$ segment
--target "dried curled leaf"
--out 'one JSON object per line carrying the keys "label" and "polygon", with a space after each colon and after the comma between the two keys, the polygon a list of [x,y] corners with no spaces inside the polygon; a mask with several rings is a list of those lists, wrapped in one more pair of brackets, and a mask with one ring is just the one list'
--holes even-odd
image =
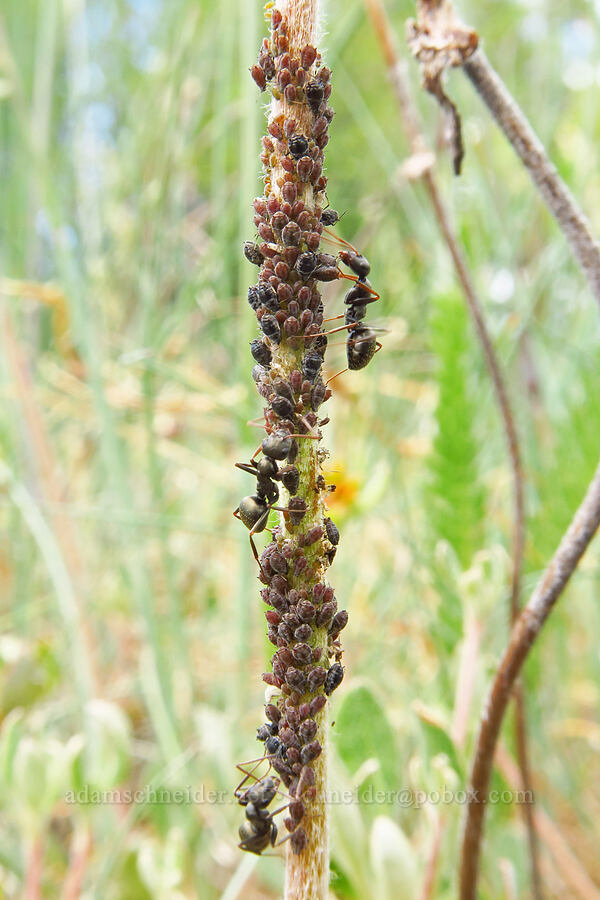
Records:
{"label": "dried curled leaf", "polygon": [[425,89],[435,97],[443,110],[447,121],[448,143],[451,149],[455,174],[460,174],[464,151],[460,116],[455,105],[445,92],[442,83],[443,74],[447,68],[462,66],[478,47],[478,34],[458,20],[452,5],[448,0],[420,0],[417,6],[417,20],[409,20],[407,24],[407,43],[420,64]]}

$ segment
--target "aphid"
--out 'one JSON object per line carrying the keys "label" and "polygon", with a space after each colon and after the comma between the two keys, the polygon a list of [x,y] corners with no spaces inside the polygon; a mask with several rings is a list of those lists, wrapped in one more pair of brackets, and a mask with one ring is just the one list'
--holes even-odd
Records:
{"label": "aphid", "polygon": [[318,266],[313,273],[315,279],[325,282],[333,281],[342,277],[352,277],[343,275],[335,265],[333,266]]}
{"label": "aphid", "polygon": [[303,156],[298,160],[297,167],[298,176],[303,183],[308,182],[314,169],[314,163],[311,157],[307,156]]}
{"label": "aphid", "polygon": [[294,404],[287,397],[281,396],[275,396],[271,402],[271,406],[274,412],[281,418],[290,418],[294,413]]}
{"label": "aphid", "polygon": [[318,253],[318,265],[322,267],[336,267],[336,257],[330,254],[324,253]]}
{"label": "aphid", "polygon": [[262,282],[256,288],[260,302],[263,305],[272,312],[276,312],[278,310],[279,306],[277,295],[275,290],[270,284]]}
{"label": "aphid", "polygon": [[286,247],[299,245],[301,238],[301,230],[296,222],[290,222],[282,229],[282,238],[283,242]]}
{"label": "aphid", "polygon": [[312,352],[312,351],[305,354],[302,360],[302,371],[304,375],[310,382],[314,382],[318,376],[322,366],[323,362],[322,356],[317,352]]}
{"label": "aphid", "polygon": [[309,144],[307,139],[303,135],[298,135],[291,138],[288,143],[289,152],[292,157],[297,160],[304,156],[308,151]]}
{"label": "aphid", "polygon": [[267,368],[271,365],[272,356],[271,351],[265,342],[258,337],[251,342],[250,347],[252,356],[258,364]]}
{"label": "aphid", "polygon": [[271,730],[274,726],[271,724],[263,724],[257,728],[257,740],[258,740],[264,743],[268,738],[272,736],[272,730]]}
{"label": "aphid", "polygon": [[248,288],[248,302],[253,310],[257,311],[262,304],[259,294],[257,286],[253,285]]}
{"label": "aphid", "polygon": [[253,79],[262,92],[266,87],[266,76],[264,70],[259,65],[255,64],[250,68],[251,75]]}
{"label": "aphid", "polygon": [[301,62],[304,69],[308,69],[312,65],[315,60],[317,56],[317,52],[315,48],[311,45],[305,45],[301,52]]}
{"label": "aphid", "polygon": [[258,266],[262,265],[264,261],[264,256],[260,251],[258,245],[250,241],[246,241],[244,244],[244,254],[248,261]]}
{"label": "aphid", "polygon": [[279,474],[282,484],[291,495],[295,495],[298,489],[300,476],[297,467],[293,465],[289,465],[279,470]]}
{"label": "aphid", "polygon": [[337,546],[340,538],[339,531],[337,527],[334,522],[329,518],[325,518],[325,528],[328,539],[333,546]]}
{"label": "aphid", "polygon": [[272,735],[265,741],[265,747],[266,753],[270,756],[276,756],[285,759],[285,746],[281,740],[276,735]]}
{"label": "aphid", "polygon": [[278,344],[281,340],[281,328],[279,323],[274,316],[267,314],[262,316],[260,323],[261,328],[266,337],[274,343]]}
{"label": "aphid", "polygon": [[340,663],[335,662],[330,668],[327,673],[324,683],[324,693],[329,696],[342,682],[344,675],[344,670]]}
{"label": "aphid", "polygon": [[316,254],[312,252],[301,253],[296,262],[296,269],[298,273],[303,280],[307,280],[318,266],[318,259]]}
{"label": "aphid", "polygon": [[308,82],[305,88],[305,93],[306,99],[311,110],[316,117],[318,114],[319,108],[324,98],[324,89],[323,85],[320,81],[315,80]]}

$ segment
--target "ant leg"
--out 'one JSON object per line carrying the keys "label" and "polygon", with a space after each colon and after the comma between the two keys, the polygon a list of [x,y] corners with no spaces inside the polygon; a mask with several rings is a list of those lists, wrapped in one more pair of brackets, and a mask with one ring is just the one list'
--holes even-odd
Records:
{"label": "ant leg", "polygon": [[235,463],[235,466],[243,471],[255,476],[258,474],[256,468],[248,464],[242,463]]}
{"label": "ant leg", "polygon": [[[260,780],[254,773],[260,763],[266,760],[269,761],[270,757],[262,757],[257,760],[252,760],[247,763],[241,764],[236,764],[236,768],[245,774],[245,778],[240,783],[234,791],[234,795],[237,797],[240,790],[249,777],[253,778],[256,783],[258,783],[268,776],[268,772],[271,771],[271,763],[266,775],[265,775]],[[281,783],[281,779],[278,776],[275,780],[277,781],[277,794],[291,802],[293,799],[290,795],[278,789]],[[242,766],[252,762],[258,763],[254,767],[251,772],[247,772]],[[270,814],[273,816],[288,808],[289,802],[279,809]]]}
{"label": "ant leg", "polygon": [[[357,323],[356,322],[352,322],[336,328],[325,332],[321,332],[317,334],[302,335],[298,336],[302,339],[306,339],[310,340],[319,337],[328,336],[348,328],[356,327]],[[326,321],[333,321],[333,319],[338,319],[343,318],[345,314],[334,317],[330,320],[323,320]]]}
{"label": "ant leg", "polygon": [[253,462],[255,458],[262,449],[262,441],[261,443],[255,451],[251,457],[250,460],[251,464]]}
{"label": "ant leg", "polygon": [[342,326],[340,326],[324,333],[325,335],[329,335],[337,333],[347,329],[351,329],[357,326],[357,322],[350,322],[352,323],[347,323]]}
{"label": "ant leg", "polygon": [[270,813],[271,817],[273,817],[285,810],[289,808],[289,803],[288,803],[271,812]]}
{"label": "ant leg", "polygon": [[253,554],[264,577],[265,573],[260,561],[253,538],[253,534],[259,533],[263,530],[268,520],[269,511],[274,507],[269,506],[250,531],[249,536],[251,546]]}
{"label": "ant leg", "polygon": [[345,273],[338,269],[340,278],[344,278],[352,281],[356,284],[360,284],[360,286],[374,296],[374,300],[370,302],[380,299],[380,295],[369,285],[368,285],[360,278],[356,275],[352,275]]}
{"label": "ant leg", "polygon": [[347,366],[346,368],[345,368],[329,378],[325,383],[326,388],[335,378],[336,378],[350,370]]}
{"label": "ant leg", "polygon": [[[264,755],[261,757],[248,760],[240,764],[236,764],[236,768],[240,771],[245,774],[249,774],[247,770],[243,767],[254,763],[258,764],[252,769],[252,774],[255,772],[261,762],[267,761],[269,765],[269,769],[267,771],[267,776],[272,767],[270,762],[271,756],[267,755]],[[257,781],[262,780],[257,778]],[[267,777],[266,775],[262,777]]]}
{"label": "ant leg", "polygon": [[277,844],[272,846],[281,847],[286,841],[290,840],[294,833],[295,832],[292,832],[288,834],[287,833],[286,837],[282,838]]}
{"label": "ant leg", "polygon": [[[240,782],[234,791],[234,796],[239,799],[241,789],[249,778],[254,778],[256,782],[260,782],[263,779],[259,779],[254,773],[261,763],[267,759],[265,756],[256,760],[252,760],[242,764],[236,764],[236,768],[243,773],[245,777]],[[242,767],[253,762],[257,763],[251,771],[248,771]],[[270,762],[268,771],[267,769],[267,775],[271,768]],[[267,777],[266,775],[262,777]],[[277,779],[278,783],[279,779]]]}
{"label": "ant leg", "polygon": [[265,575],[263,568],[261,564],[253,538],[252,533],[249,536],[250,543],[253,554],[262,574]]}
{"label": "ant leg", "polygon": [[328,228],[324,228],[324,233],[329,239],[345,246],[351,250],[357,255],[360,255],[357,249],[350,243],[346,241],[333,232]]}

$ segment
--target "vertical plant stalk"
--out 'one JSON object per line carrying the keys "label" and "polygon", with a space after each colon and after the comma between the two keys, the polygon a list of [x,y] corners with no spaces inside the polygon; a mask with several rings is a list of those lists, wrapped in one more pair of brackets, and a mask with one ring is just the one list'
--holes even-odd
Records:
{"label": "vertical plant stalk", "polygon": [[[520,583],[525,540],[523,474],[518,436],[509,398],[500,367],[484,318],[482,307],[461,250],[432,168],[434,157],[427,150],[416,106],[411,96],[405,65],[400,61],[382,0],[365,0],[366,5],[388,66],[391,83],[397,98],[402,119],[413,158],[413,165],[407,168],[423,182],[431,203],[443,238],[447,246],[488,367],[503,425],[512,472],[513,492],[513,521],[510,618],[513,626],[518,616],[520,605]],[[522,779],[527,789],[531,789],[527,747],[525,706],[521,684],[515,686],[515,716],[517,755]],[[541,882],[532,805],[526,803],[523,810],[528,836],[534,897],[541,897]]]}
{"label": "vertical plant stalk", "polygon": [[479,49],[463,64],[463,69],[528,171],[548,208],[557,221],[585,277],[593,296],[600,304],[600,248],[597,240],[593,237],[588,219],[580,208],[549,158],[544,147],[525,116],[492,66],[483,51]]}
{"label": "vertical plant stalk", "polygon": [[74,833],[71,843],[69,858],[69,865],[63,882],[61,900],[79,900],[82,894],[85,877],[93,847],[93,841],[90,826],[86,823],[81,825]]}
{"label": "vertical plant stalk", "polygon": [[482,831],[494,754],[505,710],[517,677],[527,657],[554,605],[562,593],[600,524],[600,463],[586,494],[560,544],[528,603],[521,613],[512,631],[509,643],[501,659],[482,714],[472,772],[461,858],[460,877],[460,900],[475,900]]}
{"label": "vertical plant stalk", "polygon": [[25,882],[23,890],[23,900],[41,900],[42,894],[43,863],[44,853],[44,844],[42,836],[36,835],[32,840],[30,845],[27,849],[27,857],[25,878]]}
{"label": "vertical plant stalk", "polygon": [[[477,35],[457,20],[451,0],[417,0],[417,21],[409,24],[409,42],[422,67],[425,84],[433,78],[440,80],[446,67],[455,66],[463,68],[518,155],[564,234],[595,298],[600,304],[600,248],[593,236],[588,221],[554,167],[533,129],[478,45]],[[587,545],[577,554],[573,548],[577,547],[579,536],[571,532],[575,524],[580,523],[582,533],[593,519],[593,480],[588,493],[558,551],[554,561],[562,555],[570,562],[568,539],[572,539],[572,566],[562,584],[548,594],[543,617],[536,629],[526,630],[527,607],[514,626],[509,645],[500,665],[482,718],[471,778],[474,799],[468,804],[463,842],[460,881],[462,900],[475,897],[484,814],[495,747],[508,698],[505,690],[512,688],[522,664],[545,619]],[[524,738],[517,719],[517,748],[520,753]],[[530,603],[544,603],[535,596]]]}
{"label": "vertical plant stalk", "polygon": [[[321,447],[319,408],[332,394],[320,375],[326,346],[319,282],[339,278],[335,259],[319,255],[327,179],[323,174],[323,152],[333,111],[327,104],[331,91],[330,74],[316,49],[318,0],[279,0],[271,10],[271,36],[265,39],[251,74],[259,87],[272,93],[267,132],[263,139],[264,197],[254,199],[255,223],[261,243],[245,243],[245,256],[259,267],[258,283],[250,288],[247,296],[263,334],[252,342],[253,376],[265,404],[264,423],[267,435],[245,471],[256,476],[256,494],[242,500],[236,513],[248,527],[262,532],[270,508],[279,509],[281,519],[259,561],[269,640],[277,647],[263,680],[269,685],[265,712],[267,723],[259,728],[258,738],[265,742],[265,756],[279,776],[291,801],[284,822],[287,833],[285,900],[324,900],[328,894],[329,870],[327,788],[328,697],[343,678],[339,634],[348,621],[346,610],[339,610],[325,574],[335,554],[340,534],[326,514],[325,497],[329,488],[320,469],[327,454]],[[254,837],[262,826],[250,814],[241,829],[243,850],[245,834]]]}

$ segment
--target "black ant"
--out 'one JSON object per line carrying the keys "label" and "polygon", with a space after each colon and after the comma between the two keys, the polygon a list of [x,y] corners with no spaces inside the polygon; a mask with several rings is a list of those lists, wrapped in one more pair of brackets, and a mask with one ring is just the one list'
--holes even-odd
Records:
{"label": "black ant", "polygon": [[[281,477],[277,463],[278,460],[283,460],[290,452],[294,438],[310,438],[317,439],[317,435],[303,434],[289,434],[283,431],[275,431],[268,435],[254,453],[249,464],[237,463],[237,467],[257,477],[257,487],[256,494],[244,497],[233,514],[250,530],[249,538],[253,554],[262,572],[262,568],[253,536],[264,531],[267,525],[269,513],[273,509],[280,512],[290,512],[290,508],[274,506],[279,498],[279,490],[273,479]],[[284,486],[294,486],[296,482],[296,472],[295,467],[286,468]],[[263,456],[257,463],[254,458],[262,450]]]}
{"label": "black ant", "polygon": [[354,281],[354,285],[347,293],[344,301],[348,308],[345,315],[345,325],[325,333],[331,334],[348,328],[346,347],[348,367],[327,380],[327,384],[339,375],[348,370],[355,371],[366,367],[376,353],[382,348],[382,344],[377,340],[375,331],[361,321],[366,316],[366,306],[378,300],[380,295],[370,286],[367,277],[370,272],[370,264],[364,255],[360,254],[353,245],[335,235],[327,230],[326,233],[330,240],[336,241],[345,247],[338,252],[339,259],[354,272],[354,277],[340,273],[338,277],[344,277]]}
{"label": "black ant", "polygon": [[274,820],[274,816],[286,809],[288,804],[270,812],[267,808],[277,793],[279,783],[279,779],[268,776],[246,790],[242,796],[236,795],[241,805],[245,806],[246,821],[239,828],[240,843],[238,845],[242,850],[260,855],[270,844],[273,848],[277,839],[278,830]]}
{"label": "black ant", "polygon": [[[240,804],[245,807],[246,820],[239,828],[240,843],[238,845],[240,849],[259,855],[269,846],[274,847],[277,839],[278,830],[273,817],[287,809],[288,803],[271,812],[267,808],[279,792],[280,779],[268,775],[261,779],[256,778],[254,772],[257,766],[251,771],[244,769],[242,765],[236,766],[245,776],[235,790],[234,795]],[[257,781],[244,791],[241,790],[250,777]],[[258,759],[257,764],[263,761]]]}
{"label": "black ant", "polygon": [[276,461],[264,455],[259,461],[251,460],[249,464],[241,463],[235,463],[236,467],[252,475],[256,476],[257,480],[257,495],[262,498],[266,499],[269,503],[275,503],[279,498],[279,490],[273,479],[277,479],[279,475],[279,470]]}

